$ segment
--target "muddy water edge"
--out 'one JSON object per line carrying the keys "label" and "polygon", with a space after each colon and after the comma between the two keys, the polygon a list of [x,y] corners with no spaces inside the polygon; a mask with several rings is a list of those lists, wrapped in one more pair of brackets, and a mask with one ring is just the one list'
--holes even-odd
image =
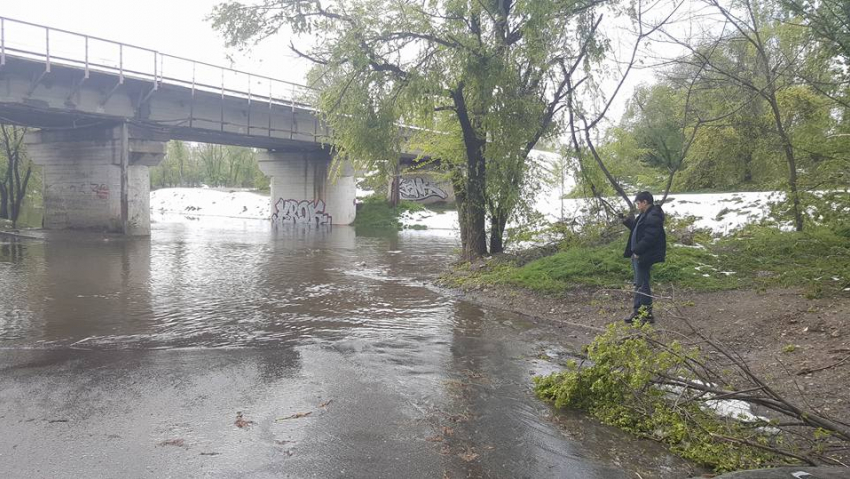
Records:
{"label": "muddy water edge", "polygon": [[579,415],[557,413],[533,396],[530,377],[556,369],[590,335],[471,304],[431,284],[456,255],[458,239],[426,231],[384,235],[359,235],[347,226],[324,230],[275,229],[260,221],[157,217],[150,239],[127,239],[86,234],[36,233],[31,240],[0,235],[0,430],[0,477],[374,477],[683,478],[702,472],[650,442],[637,440]]}

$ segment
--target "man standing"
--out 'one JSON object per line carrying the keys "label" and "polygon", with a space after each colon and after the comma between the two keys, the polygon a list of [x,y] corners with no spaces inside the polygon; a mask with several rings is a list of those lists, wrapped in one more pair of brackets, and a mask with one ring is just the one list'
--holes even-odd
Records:
{"label": "man standing", "polygon": [[654,319],[652,311],[652,296],[650,282],[650,271],[653,264],[666,261],[666,234],[664,230],[664,222],[665,216],[660,206],[655,205],[651,193],[644,191],[637,194],[634,202],[639,214],[636,220],[633,215],[623,218],[623,224],[630,229],[629,239],[625,248],[624,257],[631,258],[634,275],[634,290],[633,313],[624,321],[630,324],[637,319],[653,323]]}

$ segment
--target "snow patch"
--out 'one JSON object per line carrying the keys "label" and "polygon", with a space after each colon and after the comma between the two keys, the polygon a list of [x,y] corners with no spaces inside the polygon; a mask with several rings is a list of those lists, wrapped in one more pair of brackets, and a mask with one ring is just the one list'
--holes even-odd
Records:
{"label": "snow patch", "polygon": [[152,191],[150,195],[150,208],[152,212],[180,214],[190,216],[208,216],[253,219],[269,219],[271,215],[271,204],[269,196],[262,195],[257,193],[240,191],[222,191],[209,188],[169,188]]}

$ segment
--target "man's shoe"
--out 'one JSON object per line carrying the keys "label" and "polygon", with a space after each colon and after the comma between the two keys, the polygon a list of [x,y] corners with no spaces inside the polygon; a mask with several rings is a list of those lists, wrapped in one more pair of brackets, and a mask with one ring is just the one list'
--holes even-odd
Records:
{"label": "man's shoe", "polygon": [[654,324],[656,320],[652,314],[647,315],[643,314],[639,314],[637,315],[633,315],[625,319],[624,320],[625,324],[631,325],[636,323],[641,324],[645,323]]}

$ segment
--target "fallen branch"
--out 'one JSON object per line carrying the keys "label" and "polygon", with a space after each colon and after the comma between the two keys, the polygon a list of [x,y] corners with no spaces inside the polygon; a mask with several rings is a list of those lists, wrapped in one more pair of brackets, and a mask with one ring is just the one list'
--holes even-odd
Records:
{"label": "fallen branch", "polygon": [[850,354],[842,359],[836,362],[829,365],[817,368],[805,368],[796,373],[799,376],[805,375],[833,368],[840,365],[849,359],[850,359]]}

